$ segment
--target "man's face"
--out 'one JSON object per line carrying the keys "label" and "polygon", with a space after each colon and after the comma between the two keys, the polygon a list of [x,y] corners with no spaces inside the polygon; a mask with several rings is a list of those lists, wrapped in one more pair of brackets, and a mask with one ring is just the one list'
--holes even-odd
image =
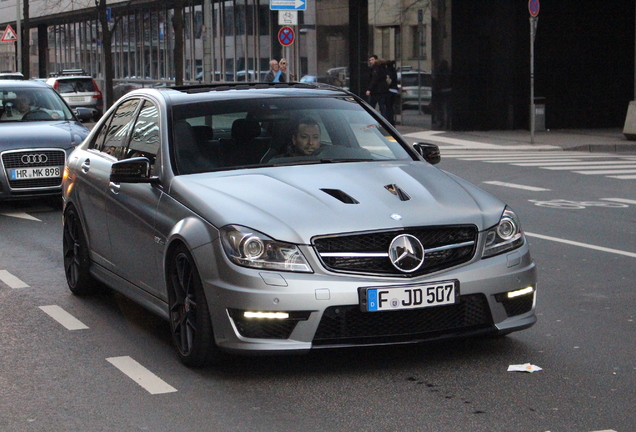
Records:
{"label": "man's face", "polygon": [[270,65],[271,65],[272,70],[277,71],[279,69],[279,65],[277,61],[272,61]]}
{"label": "man's face", "polygon": [[28,97],[24,95],[18,95],[15,101],[15,105],[18,110],[23,113],[29,110],[30,106],[30,101]]}
{"label": "man's face", "polygon": [[319,126],[313,125],[300,124],[297,134],[293,135],[292,140],[298,155],[304,156],[310,154],[320,147],[320,139],[321,139]]}
{"label": "man's face", "polygon": [[376,61],[377,60],[373,57],[370,57],[369,60],[369,64],[372,68],[373,67]]}

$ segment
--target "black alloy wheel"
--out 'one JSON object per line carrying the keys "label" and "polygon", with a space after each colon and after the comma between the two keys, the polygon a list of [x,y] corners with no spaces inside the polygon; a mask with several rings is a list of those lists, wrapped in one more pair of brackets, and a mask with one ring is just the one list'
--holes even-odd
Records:
{"label": "black alloy wheel", "polygon": [[83,295],[91,293],[96,289],[96,282],[92,277],[89,270],[90,262],[87,243],[85,239],[79,216],[75,208],[71,206],[66,211],[64,215],[63,234],[64,269],[68,285],[71,292],[76,295]]}
{"label": "black alloy wheel", "polygon": [[218,349],[215,344],[211,320],[207,302],[200,277],[192,256],[184,245],[180,245],[171,255],[167,267],[169,303],[169,313],[172,337],[182,362],[189,367],[201,367],[214,361],[218,358]]}

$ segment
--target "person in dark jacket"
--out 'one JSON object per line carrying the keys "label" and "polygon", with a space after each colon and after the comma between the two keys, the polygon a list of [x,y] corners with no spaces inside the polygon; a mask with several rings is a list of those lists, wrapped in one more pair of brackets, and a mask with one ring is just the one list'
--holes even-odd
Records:
{"label": "person in dark jacket", "polygon": [[370,75],[370,82],[366,94],[369,98],[369,102],[374,109],[378,105],[380,113],[387,119],[387,101],[389,90],[389,86],[387,82],[387,77],[386,64],[378,59],[377,55],[373,55],[369,57]]}
{"label": "person in dark jacket", "polygon": [[280,71],[278,61],[274,59],[273,58],[270,62],[270,70],[266,75],[264,79],[264,82],[279,82],[282,72]]}
{"label": "person in dark jacket", "polygon": [[387,75],[391,82],[389,84],[389,91],[387,101],[387,118],[392,125],[395,126],[395,104],[399,102],[398,91],[398,80],[395,60],[387,62]]}

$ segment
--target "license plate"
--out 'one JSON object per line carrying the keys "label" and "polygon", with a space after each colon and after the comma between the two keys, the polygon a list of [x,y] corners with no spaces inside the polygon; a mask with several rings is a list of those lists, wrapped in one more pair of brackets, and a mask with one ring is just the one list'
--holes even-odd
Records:
{"label": "license plate", "polygon": [[23,168],[9,170],[9,175],[11,180],[18,180],[40,178],[57,178],[62,177],[63,166],[56,166],[54,167]]}
{"label": "license plate", "polygon": [[77,96],[73,97],[69,97],[70,101],[73,102],[84,102],[86,98],[84,97],[80,97]]}
{"label": "license plate", "polygon": [[457,303],[459,299],[459,281],[455,280],[450,280],[417,285],[360,288],[360,304],[363,311],[371,312],[413,309],[453,304]]}

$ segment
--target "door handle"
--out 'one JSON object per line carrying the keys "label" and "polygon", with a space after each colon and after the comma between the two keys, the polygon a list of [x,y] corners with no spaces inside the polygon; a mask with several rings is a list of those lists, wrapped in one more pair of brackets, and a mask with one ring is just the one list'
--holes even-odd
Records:
{"label": "door handle", "polygon": [[119,183],[110,182],[109,184],[109,188],[112,194],[118,194],[120,190],[121,187]]}
{"label": "door handle", "polygon": [[86,159],[81,165],[81,169],[83,173],[87,173],[89,171],[90,167],[90,159]]}

